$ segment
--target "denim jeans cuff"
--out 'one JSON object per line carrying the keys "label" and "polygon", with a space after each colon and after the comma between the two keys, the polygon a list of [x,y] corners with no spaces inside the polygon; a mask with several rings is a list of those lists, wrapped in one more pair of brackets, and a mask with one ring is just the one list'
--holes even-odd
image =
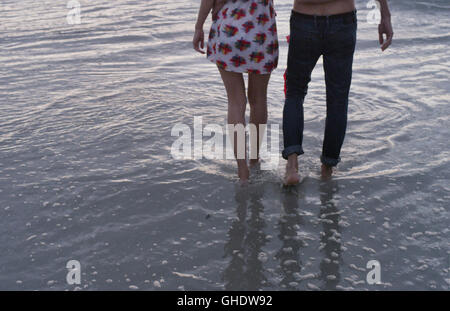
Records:
{"label": "denim jeans cuff", "polygon": [[322,163],[328,166],[334,167],[335,166],[341,161],[341,158],[339,156],[338,159],[327,157],[323,155],[322,154],[320,158]]}
{"label": "denim jeans cuff", "polygon": [[282,157],[287,160],[289,155],[296,153],[297,155],[301,155],[305,153],[304,152],[301,145],[294,145],[286,148],[282,151]]}

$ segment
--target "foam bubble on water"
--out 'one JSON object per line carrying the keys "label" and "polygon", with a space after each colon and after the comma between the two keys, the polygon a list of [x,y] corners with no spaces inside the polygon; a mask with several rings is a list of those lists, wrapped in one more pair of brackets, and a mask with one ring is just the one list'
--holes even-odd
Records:
{"label": "foam bubble on water", "polygon": [[314,284],[312,283],[307,283],[307,287],[312,290],[320,290],[320,288]]}
{"label": "foam bubble on water", "polygon": [[294,274],[294,278],[299,281],[310,279],[314,279],[318,277],[318,275],[313,273],[309,273],[304,275],[302,275],[298,272],[297,272],[295,273]]}
{"label": "foam bubble on water", "polygon": [[350,264],[349,267],[356,270],[365,272],[366,270],[363,268],[358,267],[354,264]]}
{"label": "foam bubble on water", "polygon": [[368,252],[375,254],[377,252],[372,248],[366,247],[362,247],[362,249]]}
{"label": "foam bubble on water", "polygon": [[344,291],[350,291],[354,290],[354,288],[350,286],[346,287],[341,285],[337,285],[336,288],[336,289]]}
{"label": "foam bubble on water", "polygon": [[416,268],[416,270],[423,271],[427,269],[428,269],[428,265],[424,264]]}
{"label": "foam bubble on water", "polygon": [[258,260],[264,263],[265,262],[267,262],[268,258],[267,254],[263,252],[260,252],[258,255]]}
{"label": "foam bubble on water", "polygon": [[[180,277],[186,278],[190,278],[198,280],[207,280],[199,276],[193,275],[195,274],[186,273],[182,273],[174,271],[171,273]],[[164,282],[164,280],[162,279],[159,281]]]}
{"label": "foam bubble on water", "polygon": [[31,240],[37,237],[37,235],[31,235],[33,236],[29,236],[26,240],[27,241]]}
{"label": "foam bubble on water", "polygon": [[297,263],[297,261],[295,260],[285,260],[283,263],[284,266],[293,265]]}

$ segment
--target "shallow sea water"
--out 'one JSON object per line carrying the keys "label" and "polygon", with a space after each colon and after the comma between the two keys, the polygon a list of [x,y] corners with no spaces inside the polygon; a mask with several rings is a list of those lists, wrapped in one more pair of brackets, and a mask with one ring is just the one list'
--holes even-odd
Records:
{"label": "shallow sea water", "polygon": [[[341,162],[333,179],[325,183],[319,179],[320,155],[325,119],[325,92],[321,60],[316,67],[305,103],[305,153],[300,160],[301,185],[289,189],[281,186],[284,160],[274,170],[253,172],[252,181],[246,188],[235,184],[235,163],[230,160],[175,160],[171,155],[171,128],[178,122],[193,127],[193,116],[202,116],[205,123],[226,124],[226,95],[216,68],[191,48],[192,32],[199,1],[81,1],[81,25],[69,25],[66,20],[67,10],[65,1],[1,1],[0,58],[0,290],[178,290],[314,290],[318,289],[341,290],[448,290],[450,285],[449,126],[450,4],[446,1],[390,0],[396,41],[388,51],[380,53],[376,26],[367,22],[367,1],[357,1],[359,24],[350,102],[348,129]],[[280,39],[280,63],[271,80],[269,90],[269,124],[281,124],[283,98],[283,74],[286,64],[288,22],[292,1],[275,1]],[[77,259],[81,264],[81,285],[66,284],[66,262]],[[381,265],[381,285],[371,285],[366,282],[369,260],[378,260]]]}

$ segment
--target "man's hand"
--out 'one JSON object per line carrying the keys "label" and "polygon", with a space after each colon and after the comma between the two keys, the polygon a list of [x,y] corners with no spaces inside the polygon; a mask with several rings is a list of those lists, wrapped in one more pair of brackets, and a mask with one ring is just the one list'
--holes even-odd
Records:
{"label": "man's hand", "polygon": [[[382,51],[386,50],[391,44],[392,43],[393,35],[393,31],[390,18],[382,18],[380,23],[378,27],[379,35],[379,42],[381,46]],[[384,35],[386,35],[386,38],[384,38]]]}
{"label": "man's hand", "polygon": [[202,54],[206,54],[205,53],[202,49],[204,49],[204,33],[203,29],[196,29],[195,32],[193,40],[193,48],[198,52]]}

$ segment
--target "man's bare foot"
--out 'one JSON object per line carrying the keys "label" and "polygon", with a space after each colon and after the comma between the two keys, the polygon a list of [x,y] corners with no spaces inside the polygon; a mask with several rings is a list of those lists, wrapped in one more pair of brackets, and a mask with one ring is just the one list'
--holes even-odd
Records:
{"label": "man's bare foot", "polygon": [[297,154],[293,154],[288,157],[288,161],[286,167],[286,171],[284,185],[289,186],[295,185],[299,183],[300,179],[298,172],[298,165]]}
{"label": "man's bare foot", "polygon": [[300,180],[299,174],[297,169],[292,167],[287,167],[286,170],[285,180],[284,183],[286,186],[290,186],[298,184]]}
{"label": "man's bare foot", "polygon": [[332,167],[324,164],[322,164],[321,169],[321,175],[322,179],[330,179],[332,177],[333,169]]}

